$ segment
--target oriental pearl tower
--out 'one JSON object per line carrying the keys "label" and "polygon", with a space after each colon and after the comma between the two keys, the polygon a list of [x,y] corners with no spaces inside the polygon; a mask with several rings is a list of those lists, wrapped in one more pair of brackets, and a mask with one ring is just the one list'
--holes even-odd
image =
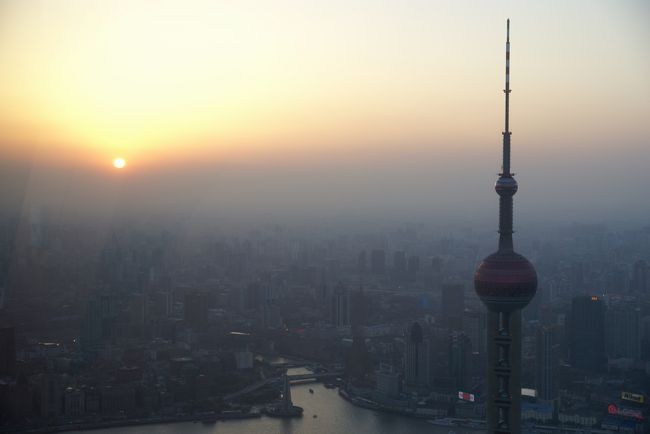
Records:
{"label": "oriental pearl tower", "polygon": [[474,277],[475,291],[488,309],[487,322],[487,343],[488,351],[487,392],[486,403],[488,432],[492,434],[521,434],[521,309],[525,307],[534,296],[537,286],[537,274],[532,264],[524,257],[513,250],[513,197],[519,187],[510,170],[509,96],[510,96],[509,76],[510,48],[508,19],[507,26],[505,98],[505,129],[503,133],[503,161],[502,172],[494,185],[499,198],[499,237],[498,250],[484,259],[476,270]]}

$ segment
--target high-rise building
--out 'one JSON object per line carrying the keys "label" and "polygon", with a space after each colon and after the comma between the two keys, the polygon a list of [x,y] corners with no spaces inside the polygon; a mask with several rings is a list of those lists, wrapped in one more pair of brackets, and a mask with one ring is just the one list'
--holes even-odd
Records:
{"label": "high-rise building", "polygon": [[408,275],[411,280],[414,280],[419,272],[420,268],[420,257],[415,255],[413,255],[408,257],[407,269]]}
{"label": "high-rise building", "polygon": [[208,301],[206,293],[196,292],[190,292],[184,296],[184,320],[190,327],[197,328],[201,328],[206,326],[208,321]]}
{"label": "high-rise building", "polygon": [[434,288],[439,288],[442,280],[442,262],[441,258],[437,257],[433,257],[431,260],[431,266],[428,271],[427,275],[427,279],[430,285]]}
{"label": "high-rise building", "polygon": [[146,324],[149,318],[149,295],[146,291],[144,292],[136,292],[131,295],[131,301],[129,305],[130,319],[133,325],[141,326]]}
{"label": "high-rise building", "polygon": [[430,341],[426,335],[422,327],[418,322],[415,322],[408,327],[406,334],[406,339],[404,363],[404,380],[407,390],[417,391],[426,389],[430,385],[431,363],[431,354]]}
{"label": "high-rise building", "polygon": [[624,293],[629,292],[630,286],[629,288],[630,283],[629,274],[624,270],[622,266],[618,264],[610,264],[606,269],[604,276],[604,286],[607,290],[607,292],[620,293]]}
{"label": "high-rise building", "polygon": [[647,262],[643,260],[639,260],[634,263],[633,268],[631,287],[632,291],[643,293],[647,292],[650,289],[648,276],[649,270]]}
{"label": "high-rise building", "polygon": [[581,262],[572,263],[572,267],[570,271],[570,282],[572,289],[575,293],[582,293],[585,286],[585,265]]}
{"label": "high-rise building", "polygon": [[505,130],[503,134],[503,168],[494,188],[499,196],[499,242],[497,252],[486,257],[475,272],[474,281],[476,293],[487,307],[487,336],[488,358],[486,410],[487,416],[487,431],[491,434],[521,433],[521,309],[527,305],[534,296],[537,286],[537,274],[531,263],[520,254],[515,253],[513,245],[513,197],[517,190],[518,186],[510,170],[509,96],[510,98],[509,74],[510,62],[509,21],[508,19],[506,47],[505,115]]}
{"label": "high-rise building", "polygon": [[390,398],[398,398],[400,391],[401,375],[393,369],[392,365],[382,363],[379,370],[376,373],[376,391],[381,395]]}
{"label": "high-rise building", "polygon": [[462,331],[467,335],[470,340],[472,353],[485,354],[486,350],[486,339],[485,335],[486,321],[485,313],[483,312],[468,310],[467,309],[463,312],[462,327]]}
{"label": "high-rise building", "polygon": [[89,350],[98,348],[101,344],[103,336],[103,327],[102,314],[99,301],[93,298],[88,301],[81,334],[81,344],[84,350]]}
{"label": "high-rise building", "polygon": [[525,321],[539,321],[539,316],[541,305],[542,307],[543,288],[538,288],[536,295],[526,307],[522,310],[522,314]]}
{"label": "high-rise building", "polygon": [[371,272],[374,274],[380,275],[385,273],[386,264],[386,260],[385,251],[381,249],[376,249],[371,252]]}
{"label": "high-rise building", "polygon": [[393,258],[393,270],[394,276],[396,280],[401,281],[405,279],[407,271],[407,259],[405,251],[395,251]]}
{"label": "high-rise building", "polygon": [[353,335],[363,335],[363,328],[367,323],[369,312],[369,300],[364,291],[362,286],[360,285],[357,291],[352,291],[349,295],[349,322],[351,326]]}
{"label": "high-rise building", "polygon": [[363,274],[367,273],[367,254],[366,250],[362,250],[358,255],[357,260],[357,269],[358,273]]}
{"label": "high-rise building", "polygon": [[280,310],[280,307],[273,287],[267,286],[264,291],[264,299],[262,309],[262,327],[266,329],[280,329],[283,325],[283,321]]}
{"label": "high-rise building", "polygon": [[15,334],[15,328],[11,327],[0,328],[0,377],[14,377],[16,374],[16,357]]}
{"label": "high-rise building", "polygon": [[118,313],[115,300],[110,294],[92,294],[88,299],[85,315],[81,332],[81,344],[85,352],[98,349],[104,342],[115,337],[118,320]]}
{"label": "high-rise building", "polygon": [[48,372],[40,374],[38,383],[39,395],[38,394],[39,399],[38,406],[40,415],[44,417],[57,417],[63,412],[63,389],[61,376],[57,374]]}
{"label": "high-rise building", "polygon": [[167,318],[172,314],[174,301],[172,292],[167,290],[155,292],[151,295],[152,299],[152,312],[156,317],[161,318]]}
{"label": "high-rise building", "polygon": [[605,306],[602,300],[596,296],[577,296],[572,299],[571,310],[567,319],[569,361],[574,368],[595,371],[599,370],[604,364],[606,360],[605,351]]}
{"label": "high-rise building", "polygon": [[535,380],[538,397],[538,399],[550,401],[556,398],[555,377],[554,378],[556,361],[554,331],[552,327],[540,327],[536,333],[536,356],[535,361],[536,365]]}
{"label": "high-rise building", "polygon": [[640,310],[636,305],[624,303],[617,303],[608,305],[605,315],[605,322],[607,326],[605,329],[605,339],[606,353],[609,357],[616,358],[627,358],[639,360],[641,356],[641,338],[640,321],[641,319]]}
{"label": "high-rise building", "polygon": [[470,339],[467,335],[461,332],[452,332],[450,338],[449,361],[449,369],[450,377],[454,379],[457,389],[463,391],[468,391],[471,387],[471,371],[472,351]]}
{"label": "high-rise building", "polygon": [[432,257],[431,260],[431,269],[433,273],[440,273],[442,270],[442,259],[439,257]]}
{"label": "high-rise building", "polygon": [[347,354],[345,362],[345,370],[348,380],[364,382],[368,376],[372,374],[372,360],[366,345],[364,336],[361,334],[354,334],[352,344]]}
{"label": "high-rise building", "polygon": [[49,208],[45,207],[41,207],[38,211],[32,209],[30,213],[30,242],[31,246],[40,249],[47,249],[50,244],[50,226],[51,214]]}
{"label": "high-rise building", "polygon": [[335,258],[327,258],[325,262],[326,277],[329,279],[336,279],[340,274],[340,261]]}
{"label": "high-rise building", "polygon": [[464,286],[461,284],[447,284],[442,286],[441,309],[441,318],[444,326],[452,330],[462,330],[462,319],[465,306],[464,303]]}
{"label": "high-rise building", "polygon": [[253,282],[248,284],[243,291],[242,298],[242,310],[250,310],[259,311],[262,307],[263,302],[264,298],[264,289],[263,285],[259,282]]}
{"label": "high-rise building", "polygon": [[363,288],[360,286],[358,290],[353,292],[349,297],[349,320],[353,341],[346,362],[346,373],[349,379],[360,381],[364,381],[368,375],[372,374],[372,360],[366,345],[364,333],[364,327],[366,323],[368,311],[368,300],[364,293]]}
{"label": "high-rise building", "polygon": [[640,330],[641,352],[641,359],[644,361],[650,361],[650,315],[646,315],[640,319]]}
{"label": "high-rise building", "polygon": [[331,299],[331,322],[334,326],[339,327],[349,326],[350,322],[350,312],[349,293],[344,287],[342,283],[339,283],[333,292]]}

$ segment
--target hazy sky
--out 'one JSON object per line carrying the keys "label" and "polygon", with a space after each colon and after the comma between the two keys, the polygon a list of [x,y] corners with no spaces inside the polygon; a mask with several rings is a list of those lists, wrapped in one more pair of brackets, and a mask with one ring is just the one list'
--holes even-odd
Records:
{"label": "hazy sky", "polygon": [[[513,168],[522,187],[514,202],[523,215],[560,220],[565,214],[576,219],[605,220],[615,216],[643,221],[650,213],[650,3],[641,1],[546,1],[542,2],[454,1],[121,1],[4,1],[0,2],[0,147],[5,168],[27,163],[26,186],[31,204],[46,202],[57,208],[113,209],[137,203],[161,210],[180,205],[193,210],[245,210],[249,212],[413,213],[480,214],[497,210],[492,187],[499,165],[502,126],[505,18],[512,18],[512,94]],[[127,168],[118,172],[110,164],[116,156],[127,159]]]}

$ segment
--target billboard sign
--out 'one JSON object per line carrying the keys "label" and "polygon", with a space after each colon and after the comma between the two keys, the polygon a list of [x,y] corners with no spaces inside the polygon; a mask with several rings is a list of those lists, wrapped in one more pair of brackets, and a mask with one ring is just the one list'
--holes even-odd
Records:
{"label": "billboard sign", "polygon": [[475,395],[470,393],[459,391],[458,394],[458,399],[460,399],[464,401],[473,402],[475,402]]}
{"label": "billboard sign", "polygon": [[621,399],[641,404],[645,403],[645,397],[643,394],[639,394],[630,392],[623,391],[622,393],[621,391]]}
{"label": "billboard sign", "polygon": [[524,396],[535,398],[537,397],[537,392],[535,389],[527,388],[522,388],[521,391],[521,395]]}
{"label": "billboard sign", "polygon": [[638,420],[644,420],[644,416],[641,410],[624,407],[619,407],[614,404],[610,404],[607,408],[607,412],[612,415],[630,418]]}

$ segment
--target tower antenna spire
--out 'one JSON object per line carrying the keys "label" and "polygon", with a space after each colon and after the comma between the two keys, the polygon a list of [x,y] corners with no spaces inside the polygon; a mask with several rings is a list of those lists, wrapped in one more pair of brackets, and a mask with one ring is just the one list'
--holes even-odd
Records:
{"label": "tower antenna spire", "polygon": [[510,27],[510,22],[508,18],[507,23],[506,57],[505,82],[505,87],[504,91],[505,97],[505,128],[503,134],[503,150],[502,175],[506,177],[511,177],[510,168],[510,139],[511,133],[509,129],[509,96],[511,91],[510,88],[510,43],[509,39]]}
{"label": "tower antenna spire", "polygon": [[509,127],[509,99],[511,90],[510,87],[510,40],[509,42],[510,23],[508,18],[507,23],[506,58],[505,81],[505,125],[503,133],[503,154],[502,171],[496,183],[495,188],[500,197],[499,216],[499,250],[504,251],[513,251],[513,197],[518,188],[517,183],[510,170],[511,134]]}

